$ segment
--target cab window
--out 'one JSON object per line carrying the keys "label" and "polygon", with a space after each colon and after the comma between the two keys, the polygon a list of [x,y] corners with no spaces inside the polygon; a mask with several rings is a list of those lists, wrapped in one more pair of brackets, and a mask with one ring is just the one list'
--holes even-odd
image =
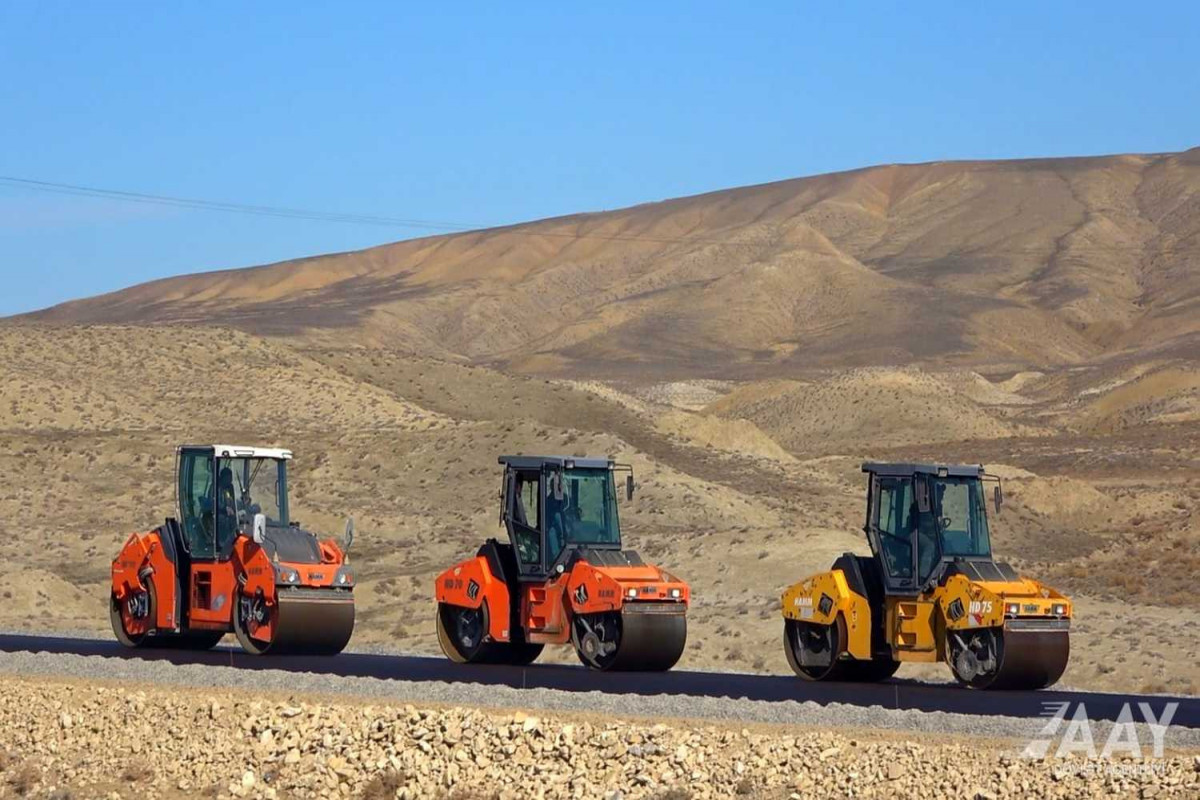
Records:
{"label": "cab window", "polygon": [[913,530],[916,524],[916,507],[912,478],[881,477],[877,479],[879,488],[876,525],[883,564],[889,576],[900,581],[911,581],[914,567]]}
{"label": "cab window", "polygon": [[540,511],[540,474],[534,471],[529,472],[513,472],[509,513],[510,531],[522,572],[539,572],[542,568],[541,556]]}
{"label": "cab window", "polygon": [[188,551],[195,558],[211,558],[216,556],[216,520],[213,503],[214,488],[213,459],[210,453],[186,453],[181,454],[179,497],[181,521]]}

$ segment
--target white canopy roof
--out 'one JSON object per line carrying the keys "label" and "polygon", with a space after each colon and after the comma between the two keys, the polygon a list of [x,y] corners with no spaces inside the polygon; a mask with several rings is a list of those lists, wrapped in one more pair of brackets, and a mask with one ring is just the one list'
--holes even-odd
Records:
{"label": "white canopy roof", "polygon": [[217,457],[256,458],[281,459],[288,460],[293,458],[292,452],[285,449],[238,445],[220,444],[211,445]]}

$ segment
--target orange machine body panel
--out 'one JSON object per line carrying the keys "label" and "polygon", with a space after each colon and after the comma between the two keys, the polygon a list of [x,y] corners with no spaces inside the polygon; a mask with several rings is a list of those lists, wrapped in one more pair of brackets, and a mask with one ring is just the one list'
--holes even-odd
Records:
{"label": "orange machine body panel", "polygon": [[137,634],[151,631],[181,633],[191,630],[233,630],[233,609],[240,593],[251,597],[260,591],[267,602],[274,602],[277,592],[277,572],[294,573],[296,579],[285,583],[289,587],[314,588],[334,588],[339,569],[345,562],[345,555],[335,541],[320,541],[321,564],[302,564],[271,560],[264,548],[245,535],[237,536],[229,557],[221,559],[194,559],[182,579],[164,544],[161,528],[149,532],[131,535],[112,564],[112,593],[122,602],[130,592],[149,592],[153,595],[152,618],[135,622],[145,626],[129,632]]}
{"label": "orange machine body panel", "polygon": [[687,607],[690,601],[690,589],[686,583],[654,566],[597,567],[584,560],[577,560],[570,569],[544,580],[519,581],[518,597],[513,597],[508,584],[493,574],[485,556],[476,556],[445,571],[436,579],[436,602],[475,609],[486,603],[488,610],[488,635],[491,641],[508,642],[513,638],[510,629],[512,602],[520,602],[518,619],[527,642],[563,645],[571,639],[571,619],[576,614],[588,614],[621,610],[625,605],[635,603],[671,603]]}

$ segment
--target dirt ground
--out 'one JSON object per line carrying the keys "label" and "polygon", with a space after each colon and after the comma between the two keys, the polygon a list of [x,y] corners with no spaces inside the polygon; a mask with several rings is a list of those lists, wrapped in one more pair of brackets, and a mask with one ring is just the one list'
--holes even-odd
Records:
{"label": "dirt ground", "polygon": [[[173,515],[173,445],[185,442],[231,441],[293,448],[292,515],[313,529],[337,534],[351,514],[359,531],[350,557],[357,566],[358,623],[352,645],[380,644],[412,652],[436,652],[431,596],[435,573],[472,553],[485,536],[504,536],[497,524],[497,455],[524,452],[614,455],[635,465],[638,495],[621,509],[625,544],[692,583],[694,595],[683,667],[788,673],[782,649],[779,595],[783,588],[849,550],[865,553],[862,460],[877,459],[981,462],[1005,479],[1006,506],[992,524],[996,556],[1070,594],[1078,605],[1066,685],[1080,688],[1200,693],[1200,597],[1193,586],[1200,560],[1200,366],[1182,357],[1109,358],[1055,371],[983,374],[965,369],[863,368],[815,371],[762,381],[545,379],[365,346],[319,347],[213,328],[3,326],[0,338],[0,626],[12,629],[106,631],[109,562],[126,536]],[[949,679],[946,667],[905,667],[899,673]],[[565,649],[543,658],[571,662]]]}

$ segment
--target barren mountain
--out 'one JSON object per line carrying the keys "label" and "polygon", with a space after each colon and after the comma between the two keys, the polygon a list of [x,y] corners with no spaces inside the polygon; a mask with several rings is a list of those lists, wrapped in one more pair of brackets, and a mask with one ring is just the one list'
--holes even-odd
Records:
{"label": "barren mountain", "polygon": [[567,375],[761,377],[785,375],[810,366],[866,366],[920,362],[1018,369],[1076,364],[1103,356],[1158,346],[1195,357],[1200,340],[1200,149],[1174,154],[884,166],[717,192],[601,213],[575,215],[509,227],[400,242],[362,251],[167,279],[37,312],[27,319],[55,323],[210,324],[318,343],[379,345],[422,356],[489,364],[524,372]]}
{"label": "barren mountain", "polygon": [[[352,646],[375,643],[433,653],[432,577],[496,534],[496,456],[513,452],[609,453],[635,465],[640,489],[620,514],[628,545],[689,581],[695,592],[683,665],[788,673],[780,641],[779,591],[849,550],[864,552],[862,460],[980,461],[1005,479],[1007,503],[992,532],[997,556],[1071,594],[1079,610],[1067,685],[1196,693],[1200,608],[1193,584],[1200,560],[1200,150],[1172,155],[880,167],[260,267],[168,279],[4,321],[0,337],[0,578],[12,585],[0,604],[0,627],[105,630],[110,560],[130,531],[147,529],[172,512],[172,445],[190,441],[236,440],[294,448],[293,509],[308,527],[331,532],[355,516],[358,622]],[[946,679],[944,666],[902,672]],[[545,660],[572,660],[568,652],[546,652]]]}

